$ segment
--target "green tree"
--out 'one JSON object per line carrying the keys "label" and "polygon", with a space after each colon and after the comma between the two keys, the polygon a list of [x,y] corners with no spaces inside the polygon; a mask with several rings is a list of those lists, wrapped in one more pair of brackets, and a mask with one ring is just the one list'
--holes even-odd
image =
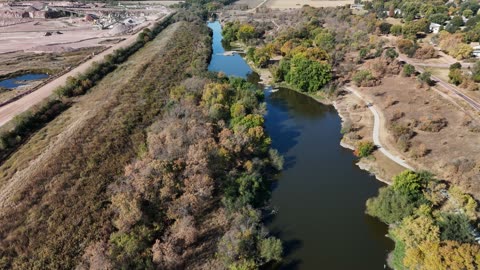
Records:
{"label": "green tree", "polygon": [[392,25],[390,31],[391,34],[395,36],[400,36],[402,34],[403,30],[402,26],[400,25]]}
{"label": "green tree", "polygon": [[397,192],[391,187],[384,187],[379,190],[379,195],[376,197],[368,199],[366,205],[366,212],[370,215],[378,218],[382,221],[388,224],[396,223],[400,221],[404,218],[413,214],[415,209],[419,205],[414,201],[412,201],[409,197],[404,194]]}
{"label": "green tree", "polygon": [[369,141],[360,141],[355,152],[356,153],[358,157],[362,158],[363,157],[367,157],[371,155],[375,149],[375,145],[371,142]]}
{"label": "green tree", "polygon": [[418,75],[417,79],[421,84],[425,84],[430,86],[431,84],[432,86],[433,82],[431,79],[431,73],[426,71],[424,71],[424,72],[419,75]]}
{"label": "green tree", "polygon": [[277,261],[281,261],[282,259],[283,248],[282,243],[280,240],[274,237],[268,237],[270,238],[263,239],[260,243],[260,257],[264,259],[266,261],[264,262]]}
{"label": "green tree", "polygon": [[393,60],[394,59],[396,59],[399,55],[394,48],[388,48],[386,51],[385,55],[389,58]]}
{"label": "green tree", "polygon": [[408,170],[401,173],[393,178],[393,184],[392,186],[394,190],[401,193],[413,198],[419,198],[422,194],[422,190],[426,185],[432,178],[431,174],[424,172],[418,173]]}
{"label": "green tree", "polygon": [[438,224],[439,224],[441,232],[441,240],[452,240],[457,241],[462,243],[469,242],[473,242],[473,236],[471,233],[471,227],[469,218],[465,214],[459,213],[442,213],[439,218]]}
{"label": "green tree", "polygon": [[241,42],[246,42],[251,39],[255,36],[255,27],[249,24],[242,24],[239,28],[237,35],[237,39],[243,41]]}
{"label": "green tree", "polygon": [[434,222],[430,217],[422,216],[414,218],[413,216],[409,216],[404,219],[399,226],[395,228],[392,232],[396,237],[405,243],[407,247],[415,247],[421,243],[426,241],[433,242],[440,242],[440,230],[438,226],[436,226]]}
{"label": "green tree", "polygon": [[385,35],[390,33],[392,26],[392,24],[385,22],[381,22],[378,26],[378,28],[382,34],[386,34]]}
{"label": "green tree", "polygon": [[313,92],[319,90],[330,81],[332,77],[331,72],[331,66],[324,62],[320,62],[311,60],[301,54],[296,54],[291,60],[290,65],[290,69],[286,76],[286,81],[296,87],[303,91],[308,92]]}
{"label": "green tree", "polygon": [[463,74],[461,70],[459,69],[454,69],[450,70],[448,75],[449,79],[450,82],[456,85],[458,85],[462,83],[463,81]]}
{"label": "green tree", "polygon": [[326,51],[329,51],[335,48],[335,39],[334,35],[329,32],[325,31],[323,32],[318,34],[315,38],[315,44],[322,49]]}
{"label": "green tree", "polygon": [[450,24],[452,25],[457,28],[458,28],[464,25],[464,22],[462,17],[460,16],[455,16],[451,19]]}
{"label": "green tree", "polygon": [[462,15],[467,18],[469,18],[473,15],[473,11],[469,9],[467,9],[463,11]]}
{"label": "green tree", "polygon": [[414,66],[409,64],[405,64],[403,67],[403,71],[402,72],[403,76],[408,77],[409,77],[415,74],[416,71]]}

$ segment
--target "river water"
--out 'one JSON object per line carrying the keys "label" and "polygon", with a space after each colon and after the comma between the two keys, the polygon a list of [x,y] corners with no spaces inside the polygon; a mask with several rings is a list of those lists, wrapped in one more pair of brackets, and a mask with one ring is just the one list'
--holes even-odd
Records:
{"label": "river water", "polygon": [[48,74],[24,74],[26,75],[21,75],[13,78],[2,80],[0,80],[0,87],[6,88],[8,89],[12,89],[25,84],[28,82],[26,81],[38,80],[48,78]]}
{"label": "river water", "polygon": [[[285,159],[285,168],[279,176],[272,195],[272,205],[279,212],[267,224],[271,232],[283,241],[285,252],[285,262],[281,269],[320,269],[331,270],[340,269],[351,270],[355,269],[364,270],[384,269],[387,255],[393,248],[393,242],[386,237],[387,226],[364,213],[366,200],[375,195],[383,184],[355,165],[356,159],[350,150],[344,149],[339,145],[342,135],[340,134],[341,120],[333,107],[320,104],[311,98],[291,90],[282,88],[278,91],[273,93],[266,89],[266,101],[267,105],[266,126],[274,148],[278,149]],[[224,72],[226,75],[246,78],[252,76],[252,70],[240,55],[224,56],[221,40],[221,25],[217,22],[207,24],[213,31],[213,56],[208,70]]]}

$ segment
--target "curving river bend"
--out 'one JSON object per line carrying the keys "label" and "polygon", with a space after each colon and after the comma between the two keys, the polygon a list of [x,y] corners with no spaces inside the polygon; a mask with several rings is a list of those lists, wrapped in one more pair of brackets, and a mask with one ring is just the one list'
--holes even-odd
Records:
{"label": "curving river bend", "polygon": [[[274,148],[278,149],[285,159],[285,168],[279,176],[272,195],[272,205],[279,211],[267,225],[273,234],[280,237],[284,244],[285,254],[285,263],[281,269],[372,270],[385,268],[387,255],[393,248],[393,242],[385,236],[387,232],[387,226],[364,213],[366,200],[377,193],[382,184],[366,172],[359,169],[355,164],[356,160],[351,151],[343,148],[339,145],[342,135],[340,134],[341,120],[333,107],[320,104],[311,98],[288,89],[282,89],[274,93],[266,90],[266,101],[267,105],[266,126]],[[246,78],[255,75],[241,56],[223,56],[221,25],[217,22],[207,24],[213,31],[213,53],[209,71],[221,71],[227,75]]]}

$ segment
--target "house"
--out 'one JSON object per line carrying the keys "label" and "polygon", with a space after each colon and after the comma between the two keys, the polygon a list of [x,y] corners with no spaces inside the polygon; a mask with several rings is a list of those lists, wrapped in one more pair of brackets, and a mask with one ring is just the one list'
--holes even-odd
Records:
{"label": "house", "polygon": [[429,27],[430,32],[434,33],[435,34],[439,33],[441,26],[440,24],[435,23],[431,23]]}
{"label": "house", "polygon": [[475,46],[474,48],[473,46],[473,50],[472,54],[476,57],[478,57],[476,58],[480,57],[480,46]]}

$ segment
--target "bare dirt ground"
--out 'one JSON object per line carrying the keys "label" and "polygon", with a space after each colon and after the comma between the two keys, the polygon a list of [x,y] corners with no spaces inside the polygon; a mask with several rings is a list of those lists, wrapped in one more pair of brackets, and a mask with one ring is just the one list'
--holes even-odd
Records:
{"label": "bare dirt ground", "polygon": [[[342,124],[352,125],[353,132],[346,133],[341,143],[344,147],[354,150],[356,145],[361,141],[373,141],[373,131],[374,119],[372,114],[363,101],[358,97],[351,93],[339,97],[334,103],[334,105],[342,119],[344,123]],[[360,168],[364,169],[373,173],[381,181],[389,184],[391,178],[406,169],[396,163],[379,151],[375,151],[372,157],[366,159],[362,159],[358,164]]]}
{"label": "bare dirt ground", "polygon": [[266,4],[267,7],[275,9],[285,9],[300,8],[304,5],[308,5],[314,7],[333,7],[345,5],[349,4],[353,4],[355,2],[352,0],[269,0]]}
{"label": "bare dirt ground", "polygon": [[[63,18],[52,20],[39,20],[17,25],[8,26],[0,28],[0,53],[20,51],[43,52],[56,52],[71,51],[79,48],[99,46],[103,46],[104,41],[113,37],[125,37],[129,36],[127,32],[123,33],[115,33],[110,29],[100,30],[90,22],[85,21],[81,18]],[[133,30],[145,27],[145,23],[137,26]],[[47,32],[52,33],[50,36],[46,36]]]}
{"label": "bare dirt ground", "polygon": [[[51,95],[56,88],[66,84],[66,79],[70,76],[74,76],[87,70],[93,62],[102,61],[105,56],[117,49],[129,46],[135,42],[137,37],[136,35],[132,35],[127,39],[114,45],[101,53],[96,55],[87,61],[63,75],[52,81],[35,91],[23,97],[16,101],[2,107],[0,107],[0,126],[1,126],[8,122],[16,115],[25,111],[32,106],[40,102]],[[150,22],[146,26],[150,27]]]}
{"label": "bare dirt ground", "polygon": [[[479,141],[480,131],[479,127],[480,123],[478,117],[470,111],[464,109],[453,103],[454,101],[447,96],[443,96],[433,89],[419,88],[415,79],[397,76],[384,78],[381,85],[374,87],[368,87],[360,88],[362,95],[373,101],[376,106],[380,108],[383,130],[381,139],[388,149],[407,160],[411,164],[416,164],[419,169],[425,169],[431,171],[441,178],[449,180],[457,184],[476,197],[480,199],[480,146]],[[404,124],[409,124],[416,134],[410,141],[410,150],[404,152],[394,137],[391,129],[393,123]],[[428,118],[440,118],[446,120],[446,126],[437,131],[428,131],[421,127]],[[362,129],[370,130],[369,125],[361,122],[362,118],[352,113],[352,122],[363,127],[358,131],[353,132],[353,136],[358,135],[364,138],[369,138]],[[343,105],[347,110],[361,112],[366,109],[353,101]],[[423,147],[426,151],[426,156],[419,156],[414,152]]]}

